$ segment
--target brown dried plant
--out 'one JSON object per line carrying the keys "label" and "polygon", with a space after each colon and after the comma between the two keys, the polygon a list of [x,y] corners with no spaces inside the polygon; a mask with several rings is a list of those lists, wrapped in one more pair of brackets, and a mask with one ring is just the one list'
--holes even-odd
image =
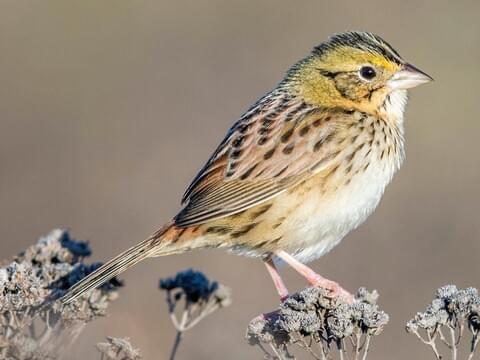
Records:
{"label": "brown dried plant", "polygon": [[54,230],[11,260],[4,262],[0,269],[0,358],[10,360],[32,360],[59,359],[61,355],[76,339],[86,323],[105,314],[109,303],[117,297],[117,287],[122,284],[115,279],[104,286],[87,294],[65,307],[55,302],[70,286],[100,266],[101,264],[86,264],[82,261],[91,254],[88,243],[72,239],[67,231],[61,230]]}
{"label": "brown dried plant", "polygon": [[128,338],[122,338],[106,337],[107,342],[98,343],[96,346],[97,350],[101,353],[101,360],[140,360],[143,358],[141,352],[137,349],[132,346]]}
{"label": "brown dried plant", "polygon": [[355,301],[351,305],[337,298],[333,300],[325,289],[310,287],[291,295],[273,312],[257,317],[250,322],[247,331],[247,339],[251,345],[260,347],[264,353],[266,359],[295,359],[294,352],[301,349],[315,359],[328,360],[337,358],[341,360],[351,359],[360,360],[365,360],[369,351],[371,339],[382,331],[389,319],[386,313],[378,309],[377,303],[378,295],[376,291],[369,292],[363,288],[359,289],[355,297]]}
{"label": "brown dried plant", "polygon": [[[407,332],[414,334],[421,342],[427,345],[431,348],[436,359],[446,359],[441,353],[446,349],[449,354],[451,360],[456,360],[461,358],[461,353],[466,352],[464,358],[469,360],[473,359],[480,339],[480,298],[477,289],[470,287],[466,289],[459,289],[454,285],[447,285],[438,289],[433,300],[424,312],[419,312],[407,323],[406,328]],[[468,334],[469,339],[466,342],[468,346],[464,346],[462,340]]]}

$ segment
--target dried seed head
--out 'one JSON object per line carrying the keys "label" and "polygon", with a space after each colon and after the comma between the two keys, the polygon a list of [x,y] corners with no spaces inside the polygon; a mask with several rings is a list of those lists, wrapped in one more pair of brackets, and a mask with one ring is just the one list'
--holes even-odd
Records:
{"label": "dried seed head", "polygon": [[314,287],[310,287],[290,296],[273,312],[256,318],[251,321],[247,329],[247,340],[252,345],[258,345],[265,350],[262,344],[267,344],[275,348],[278,353],[289,354],[288,347],[297,344],[308,347],[311,352],[315,343],[324,343],[321,349],[330,349],[332,343],[342,346],[344,339],[350,338],[352,344],[357,344],[362,348],[357,336],[369,337],[379,334],[389,319],[387,314],[379,310],[376,304],[378,297],[376,292],[371,293],[362,288],[357,293],[356,301],[351,305],[337,299],[332,299],[326,290]]}

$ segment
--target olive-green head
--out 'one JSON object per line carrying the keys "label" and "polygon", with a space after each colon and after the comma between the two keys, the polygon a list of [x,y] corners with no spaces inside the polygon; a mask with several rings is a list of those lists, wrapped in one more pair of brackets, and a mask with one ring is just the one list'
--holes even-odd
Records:
{"label": "olive-green head", "polygon": [[292,67],[285,78],[284,83],[298,93],[310,104],[327,107],[344,107],[369,112],[373,112],[381,106],[389,93],[398,90],[405,90],[433,80],[430,76],[404,61],[395,49],[377,35],[365,32],[347,32],[332,36],[325,42],[314,48],[311,54]]}

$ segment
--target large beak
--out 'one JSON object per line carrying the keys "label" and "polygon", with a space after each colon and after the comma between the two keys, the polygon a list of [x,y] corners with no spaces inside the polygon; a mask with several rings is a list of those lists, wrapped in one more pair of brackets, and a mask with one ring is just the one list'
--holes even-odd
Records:
{"label": "large beak", "polygon": [[424,72],[412,65],[407,63],[408,64],[403,65],[402,69],[396,72],[388,82],[388,86],[393,90],[400,89],[409,89],[428,82],[433,81],[433,78]]}

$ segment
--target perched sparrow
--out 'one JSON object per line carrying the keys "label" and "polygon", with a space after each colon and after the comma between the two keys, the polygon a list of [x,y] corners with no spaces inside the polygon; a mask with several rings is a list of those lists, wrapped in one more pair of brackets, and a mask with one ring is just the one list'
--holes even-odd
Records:
{"label": "perched sparrow", "polygon": [[174,219],[150,237],[111,260],[72,287],[61,300],[66,304],[148,257],[164,256],[201,248],[224,248],[243,255],[259,257],[265,262],[281,297],[289,294],[275,267],[276,261],[283,261],[305,276],[309,283],[329,289],[333,296],[342,296],[351,302],[352,296],[337,284],[320,276],[303,264],[325,254],[340,242],[344,236],[364,221],[376,207],[386,187],[404,159],[404,137],[403,116],[407,98],[407,89],[431,81],[431,77],[404,61],[392,47],[377,35],[364,32],[349,32],[335,35],[313,49],[312,53],[292,67],[278,86],[259,100],[231,127],[226,136],[186,191],[182,199],[183,207]]}

